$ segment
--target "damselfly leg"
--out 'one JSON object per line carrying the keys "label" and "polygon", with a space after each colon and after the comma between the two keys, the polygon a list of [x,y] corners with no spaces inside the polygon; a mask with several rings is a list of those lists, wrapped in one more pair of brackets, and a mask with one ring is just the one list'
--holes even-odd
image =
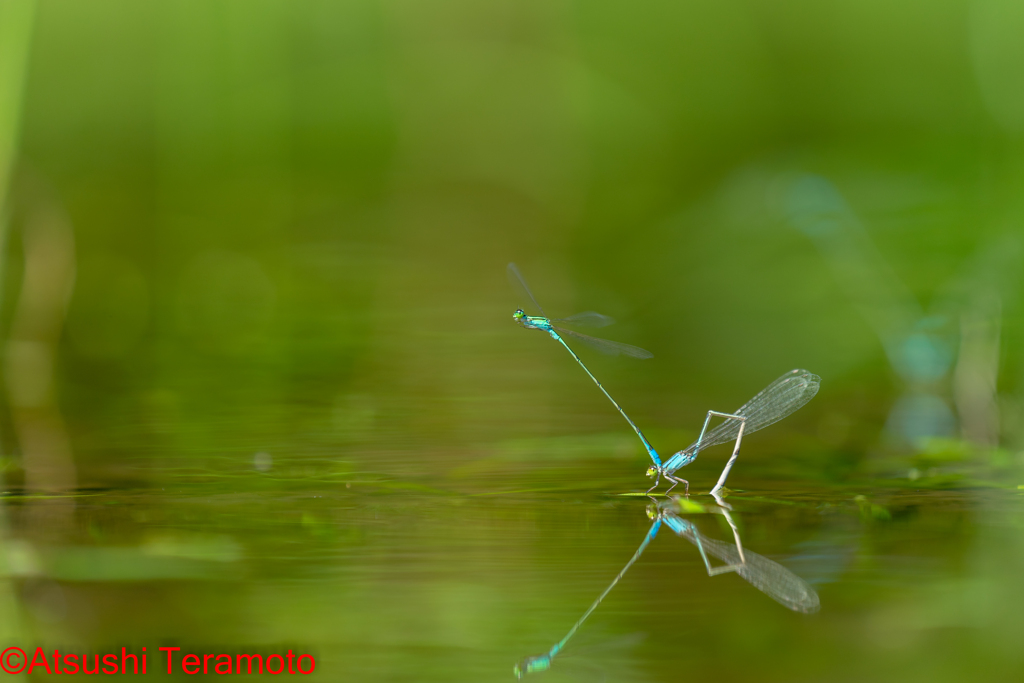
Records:
{"label": "damselfly leg", "polygon": [[688,495],[688,487],[689,483],[686,479],[678,478],[669,474],[665,474],[667,480],[673,482],[671,486],[664,492],[666,496],[680,483],[685,484],[684,491],[684,495]]}
{"label": "damselfly leg", "polygon": [[701,435],[698,439],[698,444],[700,443],[706,431],[711,418],[715,416],[722,417],[728,420],[735,420],[740,422],[740,424],[733,452],[711,493],[716,496],[722,489],[729,473],[738,456],[746,423],[746,417],[738,415],[725,413],[714,411],[709,411],[702,429]]}

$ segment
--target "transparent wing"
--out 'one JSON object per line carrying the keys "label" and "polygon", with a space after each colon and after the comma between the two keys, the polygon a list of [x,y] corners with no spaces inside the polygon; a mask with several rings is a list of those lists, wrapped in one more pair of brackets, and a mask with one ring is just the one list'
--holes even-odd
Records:
{"label": "transparent wing", "polygon": [[610,355],[624,355],[641,359],[646,359],[654,357],[652,353],[642,348],[608,340],[593,337],[570,330],[555,326],[552,326],[561,334],[566,335],[582,342],[603,353]]}
{"label": "transparent wing", "polygon": [[807,613],[816,612],[820,606],[819,598],[815,590],[801,578],[786,568],[779,564],[744,548],[743,554],[745,564],[741,558],[734,544],[707,538],[701,535],[700,540],[705,551],[727,564],[741,564],[735,571],[753,586],[781,604],[792,610]]}
{"label": "transparent wing", "polygon": [[601,327],[605,327],[614,324],[615,320],[608,316],[591,311],[586,311],[561,319],[552,319],[551,322],[561,323],[572,326]]}
{"label": "transparent wing", "polygon": [[543,309],[537,302],[515,263],[510,262],[507,267],[507,275],[509,282],[519,299],[519,305],[528,308],[530,304],[539,312],[541,316],[545,316]]}
{"label": "transparent wing", "polygon": [[[768,426],[784,418],[799,409],[814,397],[820,387],[820,377],[803,369],[795,369],[780,377],[732,414],[747,417],[744,431],[745,435]],[[706,433],[702,440],[698,440],[679,453],[686,455],[693,455],[699,450],[719,444],[734,441],[738,435],[741,423],[736,420],[726,419],[720,425]]]}

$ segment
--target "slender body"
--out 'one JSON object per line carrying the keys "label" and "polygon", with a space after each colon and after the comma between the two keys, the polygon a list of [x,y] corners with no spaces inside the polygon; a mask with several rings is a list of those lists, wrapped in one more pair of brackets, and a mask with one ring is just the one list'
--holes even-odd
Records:
{"label": "slender body", "polygon": [[540,655],[525,658],[514,667],[514,673],[517,678],[522,678],[527,674],[549,669],[554,659],[625,574],[642,554],[650,542],[654,539],[661,525],[661,518],[655,521],[639,547],[635,553],[608,586],[576,622],[565,636],[546,652]]}
{"label": "slender body", "polygon": [[[786,373],[733,413],[708,411],[701,433],[696,441],[664,462],[639,428],[624,411],[566,342],[564,335],[576,339],[602,352],[613,355],[621,354],[639,358],[651,358],[653,354],[641,348],[585,335],[566,328],[561,325],[585,325],[601,327],[614,323],[611,318],[594,312],[586,312],[562,319],[547,318],[514,263],[509,263],[507,270],[509,281],[525,302],[533,305],[541,316],[529,316],[522,308],[516,309],[513,320],[525,328],[544,331],[567,350],[628,423],[641,441],[653,464],[647,471],[647,476],[655,479],[655,484],[647,491],[648,495],[656,489],[662,477],[671,482],[666,494],[679,484],[684,484],[687,494],[689,482],[675,475],[678,470],[694,461],[701,449],[735,440],[733,452],[711,493],[718,497],[738,456],[743,436],[768,426],[782,419],[806,404],[818,392],[820,377],[800,368]],[[707,431],[712,417],[721,417],[725,420],[712,430]]]}
{"label": "slender body", "polygon": [[[563,638],[545,653],[525,658],[514,666],[514,673],[518,679],[528,674],[550,669],[555,658],[609,593],[638,559],[657,534],[663,523],[679,536],[684,538],[696,546],[709,576],[734,572],[770,597],[791,610],[806,613],[816,612],[819,607],[819,600],[815,591],[805,582],[783,566],[748,550],[744,550],[738,530],[727,508],[710,509],[724,515],[733,532],[734,540],[732,544],[708,538],[699,532],[694,524],[679,517],[675,512],[678,508],[674,498],[659,505],[649,505],[646,512],[653,523],[638,549],[618,574]],[[708,555],[727,563],[716,567],[711,564]]]}
{"label": "slender body", "polygon": [[[560,343],[571,355],[629,424],[640,439],[651,458],[656,462],[660,463],[660,459],[657,453],[642,432],[604,388],[600,381],[592,374],[583,362],[559,334],[547,318],[528,316],[519,308],[514,314],[513,318],[523,326],[529,329],[537,329],[545,331],[556,341]],[[560,330],[564,332],[572,332],[567,330]],[[630,347],[642,350],[637,347]],[[608,340],[599,340],[605,342]]]}
{"label": "slender body", "polygon": [[562,334],[575,338],[606,354],[613,355],[620,354],[642,359],[652,358],[653,354],[638,347],[589,336],[565,328],[558,324],[604,327],[615,322],[612,318],[590,311],[582,313],[563,319],[550,319],[544,316],[543,309],[537,302],[514,263],[509,263],[507,270],[508,278],[514,289],[525,299],[525,303],[531,303],[541,315],[537,316],[528,316],[522,308],[517,309],[513,316],[514,321],[526,328],[544,331],[567,350],[614,406],[636,433],[654,462],[661,464],[659,456],[646,437],[590,371],[579,357],[566,342]]}

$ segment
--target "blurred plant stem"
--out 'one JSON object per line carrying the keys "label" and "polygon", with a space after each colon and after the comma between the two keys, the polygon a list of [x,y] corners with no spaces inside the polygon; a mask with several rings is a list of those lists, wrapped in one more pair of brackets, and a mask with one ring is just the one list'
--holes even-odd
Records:
{"label": "blurred plant stem", "polygon": [[[18,142],[22,99],[35,6],[34,0],[0,0],[0,284],[6,255],[7,230],[10,214],[9,201],[10,183]],[[14,643],[21,633],[18,604],[11,580],[2,580],[0,584],[0,641]],[[8,539],[6,515],[0,505],[0,571],[4,577],[9,577],[10,563],[7,551]],[[25,679],[24,674],[16,674],[13,679]],[[2,289],[0,289],[0,305],[2,305]]]}
{"label": "blurred plant stem", "polygon": [[[75,477],[69,444],[53,397],[53,378],[57,344],[73,286],[75,265],[73,232],[58,203],[47,187],[32,193],[32,205],[24,223],[24,275],[10,335],[6,345],[5,376],[15,427],[22,452],[26,488],[34,490],[64,490],[74,485]],[[0,0],[0,194],[0,215],[4,222],[4,244],[10,215],[10,181],[17,147],[18,127],[32,26],[34,3],[29,0]]]}
{"label": "blurred plant stem", "polygon": [[6,235],[6,226],[9,209],[7,201],[11,175],[17,148],[22,99],[33,20],[35,1],[31,0],[0,0],[0,227]]}
{"label": "blurred plant stem", "polygon": [[[74,282],[75,264],[73,231],[57,200],[47,187],[31,193],[31,206],[23,225],[24,271],[19,298],[6,348],[5,376],[15,429],[21,446],[26,489],[53,491],[65,490],[74,486],[75,474],[69,443],[53,395],[53,384],[56,349]],[[0,0],[0,193],[0,216],[4,217],[4,233],[11,213],[9,204],[11,172],[17,148],[18,126],[32,25],[34,3],[29,0]]]}
{"label": "blurred plant stem", "polygon": [[76,479],[70,444],[55,398],[55,377],[58,343],[73,289],[76,267],[73,229],[70,222],[48,187],[42,192],[32,192],[31,207],[21,226],[24,251],[24,273],[6,350],[5,369],[8,397],[25,473],[25,489],[32,491],[65,491],[74,487]]}

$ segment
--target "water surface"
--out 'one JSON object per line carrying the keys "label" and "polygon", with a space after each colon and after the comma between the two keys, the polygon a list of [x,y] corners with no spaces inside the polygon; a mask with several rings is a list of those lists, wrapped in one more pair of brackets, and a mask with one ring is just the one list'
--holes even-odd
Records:
{"label": "water surface", "polygon": [[[9,627],[19,640],[72,650],[103,652],[115,645],[155,648],[170,643],[199,652],[291,649],[314,654],[322,680],[420,681],[425,680],[509,681],[517,661],[546,651],[559,640],[629,560],[649,531],[648,499],[589,489],[496,495],[473,495],[358,482],[274,481],[272,473],[181,483],[158,490],[86,490],[71,498],[6,497]],[[696,546],[664,527],[546,672],[529,676],[538,680],[658,681],[703,675],[721,680],[961,680],[980,665],[1009,678],[1019,665],[1019,584],[1021,497],[1016,490],[812,487],[796,482],[748,482],[727,498],[744,549],[768,558],[802,578],[820,596],[820,610],[809,614],[789,609],[732,572],[710,577]],[[695,525],[703,537],[733,544],[733,532],[710,496],[693,495],[677,516]]]}

